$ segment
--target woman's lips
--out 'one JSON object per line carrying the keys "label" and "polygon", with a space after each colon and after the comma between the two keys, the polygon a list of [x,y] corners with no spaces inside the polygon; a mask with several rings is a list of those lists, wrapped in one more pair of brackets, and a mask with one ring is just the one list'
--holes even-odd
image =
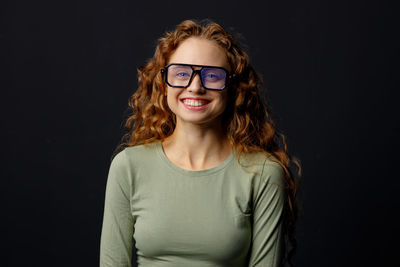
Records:
{"label": "woman's lips", "polygon": [[204,109],[208,107],[211,101],[205,99],[191,98],[183,98],[185,99],[181,99],[181,101],[185,107],[186,108],[190,110],[200,110]]}

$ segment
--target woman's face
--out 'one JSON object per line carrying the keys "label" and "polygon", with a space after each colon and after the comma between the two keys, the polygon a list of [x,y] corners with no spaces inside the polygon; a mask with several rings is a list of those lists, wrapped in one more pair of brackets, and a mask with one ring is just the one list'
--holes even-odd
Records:
{"label": "woman's face", "polygon": [[[209,125],[220,122],[221,115],[225,109],[227,102],[228,87],[222,91],[208,90],[202,87],[200,76],[196,74],[187,88],[178,88],[167,86],[167,102],[170,109],[176,116],[177,124],[186,123]],[[196,37],[190,37],[181,43],[171,56],[168,63],[179,63],[197,65],[206,65],[223,67],[231,72],[224,50],[213,41],[208,40]],[[193,68],[198,69],[198,67]]]}

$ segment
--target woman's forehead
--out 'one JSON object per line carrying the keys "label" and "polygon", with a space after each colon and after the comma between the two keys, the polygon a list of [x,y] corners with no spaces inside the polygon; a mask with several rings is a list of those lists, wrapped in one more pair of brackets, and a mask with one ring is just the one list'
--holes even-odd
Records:
{"label": "woman's forehead", "polygon": [[191,37],[181,42],[177,48],[172,54],[169,59],[168,64],[173,63],[180,63],[198,65],[220,66],[225,68],[230,69],[225,50],[221,47],[214,41],[209,40],[202,38],[195,37]]}

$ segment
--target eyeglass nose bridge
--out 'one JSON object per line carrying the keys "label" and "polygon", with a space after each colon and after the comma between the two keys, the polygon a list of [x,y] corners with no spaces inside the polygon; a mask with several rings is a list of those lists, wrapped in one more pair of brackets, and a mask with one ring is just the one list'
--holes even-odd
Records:
{"label": "eyeglass nose bridge", "polygon": [[184,88],[188,88],[191,84],[193,80],[195,75],[198,74],[200,80],[201,86],[205,89],[206,89],[203,83],[203,78],[202,80],[201,72],[202,68],[200,69],[194,69],[192,66],[192,74],[190,79],[186,87]]}

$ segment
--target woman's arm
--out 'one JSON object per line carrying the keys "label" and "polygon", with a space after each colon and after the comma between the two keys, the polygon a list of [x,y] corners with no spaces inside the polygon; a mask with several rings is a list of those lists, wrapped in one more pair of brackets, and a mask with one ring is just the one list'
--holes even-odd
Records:
{"label": "woman's arm", "polygon": [[133,239],[133,231],[134,223],[130,207],[130,197],[132,188],[129,176],[129,166],[126,157],[125,150],[116,155],[111,163],[107,181],[103,220],[100,249],[100,267],[131,267]]}
{"label": "woman's arm", "polygon": [[283,210],[285,202],[284,177],[284,172],[282,167],[276,163],[266,163],[264,167],[259,184],[257,192],[255,194],[253,202],[253,216],[252,239],[252,245],[249,263],[249,267],[276,267],[280,266],[282,259],[284,246],[283,233]]}

